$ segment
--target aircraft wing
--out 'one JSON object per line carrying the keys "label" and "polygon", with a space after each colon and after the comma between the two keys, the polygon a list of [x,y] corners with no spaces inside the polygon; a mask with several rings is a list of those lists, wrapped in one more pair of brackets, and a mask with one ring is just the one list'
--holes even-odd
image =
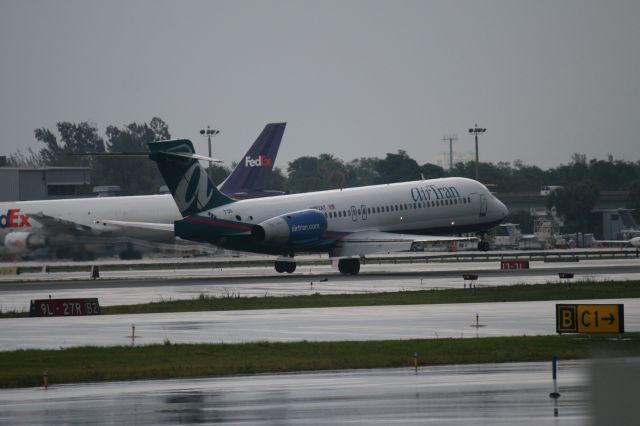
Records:
{"label": "aircraft wing", "polygon": [[37,213],[29,213],[29,217],[33,218],[45,228],[47,233],[68,234],[73,234],[90,232],[91,228],[85,225],[82,225],[75,222],[51,216],[45,214],[41,212]]}
{"label": "aircraft wing", "polygon": [[169,233],[173,236],[174,230],[174,223],[165,223],[141,222],[118,221],[116,220],[96,220],[95,223],[98,224],[106,225],[123,228],[127,228],[131,229],[156,231],[161,232],[165,232]]}
{"label": "aircraft wing", "polygon": [[123,237],[127,242],[130,239],[146,239],[160,242],[173,241],[174,224],[118,221],[114,220],[96,220],[93,226],[82,225],[75,222],[43,214],[44,213],[28,214],[39,223],[40,223],[47,234],[59,238],[63,236],[67,238],[95,238],[95,236],[117,238]]}
{"label": "aircraft wing", "polygon": [[434,236],[411,234],[399,234],[377,231],[361,231],[350,234],[340,239],[331,252],[331,257],[342,257],[363,256],[367,254],[395,252],[402,251],[409,251],[413,243],[419,242],[434,243],[457,241],[464,241],[477,240],[477,237],[464,237]]}

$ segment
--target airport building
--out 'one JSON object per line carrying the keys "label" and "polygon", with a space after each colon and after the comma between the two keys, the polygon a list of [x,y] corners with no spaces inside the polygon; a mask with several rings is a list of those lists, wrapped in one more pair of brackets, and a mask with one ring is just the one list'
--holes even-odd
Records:
{"label": "airport building", "polygon": [[636,222],[633,216],[633,209],[619,208],[614,209],[596,209],[591,212],[590,223],[590,227],[598,239],[609,240],[627,240],[636,236],[640,235],[640,227]]}
{"label": "airport building", "polygon": [[90,172],[88,167],[45,167],[41,168],[19,167],[0,167],[0,181],[4,182],[0,187],[0,201],[16,201],[39,200],[71,198],[91,195],[90,178]]}

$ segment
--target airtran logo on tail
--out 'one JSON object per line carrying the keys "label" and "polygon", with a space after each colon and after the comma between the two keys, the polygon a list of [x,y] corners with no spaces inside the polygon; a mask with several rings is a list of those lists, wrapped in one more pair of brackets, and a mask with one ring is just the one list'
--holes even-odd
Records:
{"label": "airtran logo on tail", "polygon": [[179,181],[174,194],[174,198],[182,214],[191,208],[199,208],[207,205],[213,195],[213,191],[208,186],[208,180],[206,174],[202,170],[198,162],[194,162],[184,174],[184,178]]}
{"label": "airtran logo on tail", "polygon": [[9,209],[6,214],[0,215],[0,229],[11,228],[17,228],[30,227],[29,216],[26,214],[20,214],[20,209]]}
{"label": "airtran logo on tail", "polygon": [[251,157],[247,156],[245,158],[245,167],[264,167],[271,166],[272,164],[272,159],[264,155],[260,155],[257,159],[252,159]]}

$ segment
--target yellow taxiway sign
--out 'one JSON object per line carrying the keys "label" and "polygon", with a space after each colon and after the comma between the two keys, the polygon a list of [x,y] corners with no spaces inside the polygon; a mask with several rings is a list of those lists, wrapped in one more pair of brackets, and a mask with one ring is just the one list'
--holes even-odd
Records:
{"label": "yellow taxiway sign", "polygon": [[559,333],[624,333],[624,305],[620,304],[556,304],[556,331]]}

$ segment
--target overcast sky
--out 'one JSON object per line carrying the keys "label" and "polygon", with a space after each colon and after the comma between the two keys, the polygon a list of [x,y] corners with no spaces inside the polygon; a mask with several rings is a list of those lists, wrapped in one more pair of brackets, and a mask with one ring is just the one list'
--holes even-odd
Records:
{"label": "overcast sky", "polygon": [[206,154],[206,141],[198,132],[208,124],[222,131],[213,142],[214,157],[237,162],[267,122],[284,121],[288,123],[276,165],[284,167],[294,158],[328,152],[346,161],[365,156],[382,157],[401,148],[420,163],[432,162],[449,147],[441,138],[453,132],[459,136],[455,151],[473,152],[473,140],[467,130],[476,123],[489,130],[480,139],[480,161],[521,161],[547,168],[569,162],[573,153],[587,154],[586,158],[640,160],[640,1],[565,1],[553,0],[519,1],[399,1],[156,1],[54,1],[0,0],[0,155],[42,146],[33,136],[35,127],[53,128],[58,121],[94,121],[103,135],[106,126],[148,121],[156,115],[167,121],[172,137],[192,139],[200,153]]}

